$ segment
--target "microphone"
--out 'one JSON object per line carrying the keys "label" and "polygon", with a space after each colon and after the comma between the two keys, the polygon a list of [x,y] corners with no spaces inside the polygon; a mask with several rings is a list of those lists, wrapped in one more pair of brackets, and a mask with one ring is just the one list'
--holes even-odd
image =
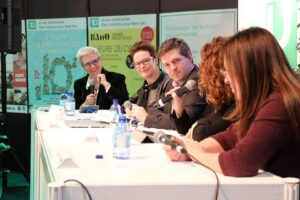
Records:
{"label": "microphone", "polygon": [[[134,117],[132,118],[128,117],[127,119],[129,119],[128,121],[129,125],[136,128],[136,126],[137,128],[139,124],[139,120]],[[131,111],[133,106],[131,102],[128,100],[127,100],[123,103],[123,107],[126,109],[124,110],[129,109]]]}
{"label": "microphone", "polygon": [[89,84],[90,84],[89,88],[89,92],[90,94],[94,94],[95,90],[95,88],[94,81],[95,83],[94,79],[89,79]]}
{"label": "microphone", "polygon": [[[156,132],[154,132],[154,131],[141,128],[137,127],[135,130],[148,136],[151,138],[153,138],[153,140],[157,138],[154,138]],[[158,142],[156,139],[154,142],[158,143]]]}
{"label": "microphone", "polygon": [[[196,88],[196,82],[194,80],[190,80],[185,84],[186,85],[182,87],[175,92],[179,97],[192,90]],[[170,102],[173,99],[171,95],[167,95],[169,96],[163,97],[163,98],[158,100],[153,106],[155,108],[160,108],[164,107],[166,103]]]}
{"label": "microphone", "polygon": [[172,141],[171,138],[172,136],[171,135],[167,135],[163,132],[161,131],[157,131],[159,132],[154,133],[154,136],[153,137],[155,142],[160,142],[170,146],[177,151],[184,154],[188,154],[187,153],[186,149]]}
{"label": "microphone", "polygon": [[128,100],[126,100],[123,105],[124,107],[130,110],[132,110],[132,103]]}

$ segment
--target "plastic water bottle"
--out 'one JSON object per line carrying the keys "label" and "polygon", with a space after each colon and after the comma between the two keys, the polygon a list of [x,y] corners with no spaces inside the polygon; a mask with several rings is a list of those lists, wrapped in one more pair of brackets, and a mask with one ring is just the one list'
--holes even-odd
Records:
{"label": "plastic water bottle", "polygon": [[63,107],[64,109],[65,107],[65,102],[66,102],[68,98],[68,94],[64,92],[64,94],[63,92],[60,96],[59,105]]}
{"label": "plastic water bottle", "polygon": [[65,114],[68,116],[74,116],[75,114],[75,100],[72,93],[69,93],[68,96],[67,100],[65,102]]}
{"label": "plastic water bottle", "polygon": [[119,117],[121,113],[120,112],[119,100],[117,99],[113,99],[113,103],[110,108],[111,113],[112,111],[112,117],[113,115],[112,119],[112,123],[117,123],[119,121]]}
{"label": "plastic water bottle", "polygon": [[113,157],[117,159],[123,159],[121,160],[128,159],[129,159],[130,155],[130,141],[131,137],[130,133],[128,129],[126,118],[124,115],[120,115],[119,121],[116,125],[115,132],[114,130],[113,137]]}
{"label": "plastic water bottle", "polygon": [[[119,111],[118,107],[119,107],[118,99],[113,99],[113,103],[110,108],[110,129],[112,130],[113,136],[112,140],[113,142],[113,154],[115,153],[115,149],[117,145],[115,137],[117,132],[117,128],[119,121]],[[115,157],[115,155],[112,156]]]}

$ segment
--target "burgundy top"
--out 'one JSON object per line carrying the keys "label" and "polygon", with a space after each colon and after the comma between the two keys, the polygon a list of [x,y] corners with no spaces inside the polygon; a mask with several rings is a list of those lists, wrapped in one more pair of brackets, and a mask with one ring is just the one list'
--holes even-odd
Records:
{"label": "burgundy top", "polygon": [[300,140],[295,138],[295,132],[292,127],[289,119],[288,114],[281,95],[279,92],[274,92],[268,97],[252,123],[245,137],[237,144],[235,125],[231,126],[227,130],[211,137],[218,141],[225,151],[219,155],[219,160],[220,166],[224,175],[240,177],[256,175],[259,169],[262,169],[283,177],[295,177],[300,178]]}

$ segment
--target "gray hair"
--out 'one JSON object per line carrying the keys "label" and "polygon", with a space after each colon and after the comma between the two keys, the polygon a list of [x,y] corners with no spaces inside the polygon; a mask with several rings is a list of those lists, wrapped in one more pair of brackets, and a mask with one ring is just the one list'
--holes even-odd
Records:
{"label": "gray hair", "polygon": [[77,60],[81,62],[81,58],[86,55],[93,53],[96,54],[101,60],[101,56],[97,48],[93,47],[90,47],[86,46],[81,48],[77,51],[77,52],[76,56]]}

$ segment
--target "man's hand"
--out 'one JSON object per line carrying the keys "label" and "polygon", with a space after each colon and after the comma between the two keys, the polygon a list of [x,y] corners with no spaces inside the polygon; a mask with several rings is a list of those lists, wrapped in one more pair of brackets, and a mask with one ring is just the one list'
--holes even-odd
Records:
{"label": "man's hand", "polygon": [[131,114],[131,116],[137,118],[143,125],[146,118],[148,115],[148,114],[143,107],[138,106],[134,104],[132,107]]}
{"label": "man's hand", "polygon": [[89,94],[86,98],[85,103],[84,101],[84,105],[95,105],[96,103],[96,95],[92,93],[93,94]]}
{"label": "man's hand", "polygon": [[183,95],[180,97],[177,96],[176,91],[181,88],[180,87],[176,87],[172,89],[166,93],[166,97],[168,95],[172,95],[173,100],[172,103],[172,109],[175,111],[177,118],[180,118],[184,110],[184,103],[185,95]]}
{"label": "man's hand", "polygon": [[107,92],[111,86],[111,85],[106,79],[106,78],[105,74],[98,74],[97,76],[97,80],[98,84],[100,84],[104,86],[106,90]]}

